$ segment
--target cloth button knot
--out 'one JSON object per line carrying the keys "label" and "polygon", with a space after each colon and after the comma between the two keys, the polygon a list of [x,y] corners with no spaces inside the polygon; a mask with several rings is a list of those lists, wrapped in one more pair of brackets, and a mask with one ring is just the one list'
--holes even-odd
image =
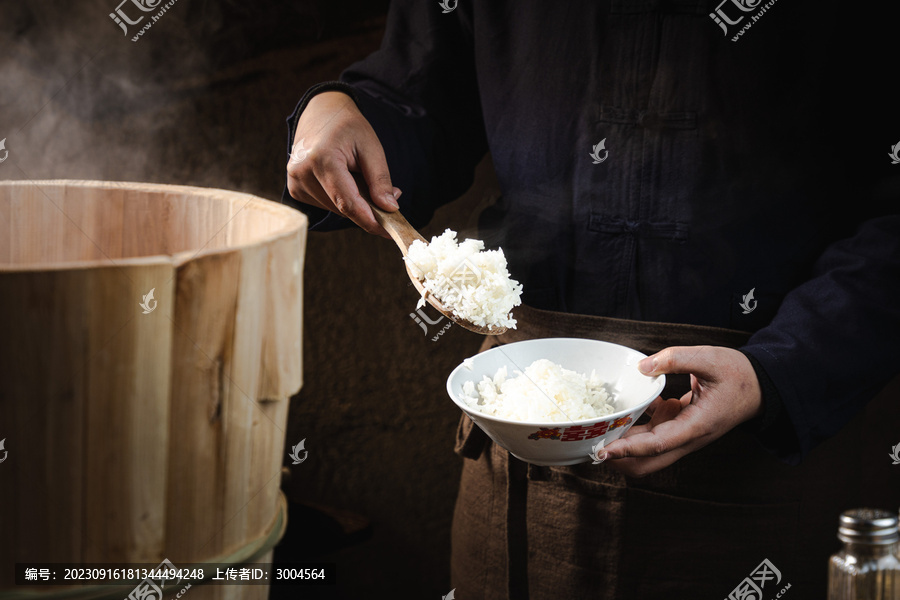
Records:
{"label": "cloth button knot", "polygon": [[662,119],[658,113],[650,112],[641,112],[638,116],[637,123],[642,127],[650,129],[656,129],[661,128],[663,123]]}

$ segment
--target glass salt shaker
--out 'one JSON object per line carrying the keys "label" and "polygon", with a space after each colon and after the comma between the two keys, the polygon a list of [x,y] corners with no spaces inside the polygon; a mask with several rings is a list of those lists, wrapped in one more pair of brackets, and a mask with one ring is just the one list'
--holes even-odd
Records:
{"label": "glass salt shaker", "polygon": [[838,538],[845,543],[842,549],[831,557],[829,563],[829,585],[828,600],[900,600],[900,538],[897,515],[883,510],[863,508],[846,511],[840,516]]}

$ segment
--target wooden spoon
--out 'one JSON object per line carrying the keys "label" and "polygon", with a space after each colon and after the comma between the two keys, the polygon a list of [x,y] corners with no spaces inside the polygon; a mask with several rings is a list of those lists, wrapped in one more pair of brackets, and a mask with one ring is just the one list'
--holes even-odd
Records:
{"label": "wooden spoon", "polygon": [[[384,211],[370,202],[374,215],[379,224],[386,230],[399,247],[404,257],[408,256],[408,248],[414,241],[419,240],[428,243],[425,239],[402,215],[399,211],[391,212]],[[443,305],[439,299],[425,289],[422,283],[411,271],[405,260],[407,272],[417,291],[424,296],[425,300],[445,316],[460,326],[470,331],[484,335],[499,335],[506,332],[508,328],[499,326],[489,328],[485,326],[478,326],[468,321],[455,316],[452,311]]]}

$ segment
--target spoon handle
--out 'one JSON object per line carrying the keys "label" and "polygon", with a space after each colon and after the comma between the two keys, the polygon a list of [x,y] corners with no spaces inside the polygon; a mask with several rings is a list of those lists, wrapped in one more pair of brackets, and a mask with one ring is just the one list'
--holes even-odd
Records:
{"label": "spoon handle", "polygon": [[377,221],[388,233],[401,249],[403,255],[407,256],[408,252],[408,248],[413,241],[420,240],[427,243],[427,240],[417,232],[399,211],[391,212],[385,211],[370,203],[372,210]]}

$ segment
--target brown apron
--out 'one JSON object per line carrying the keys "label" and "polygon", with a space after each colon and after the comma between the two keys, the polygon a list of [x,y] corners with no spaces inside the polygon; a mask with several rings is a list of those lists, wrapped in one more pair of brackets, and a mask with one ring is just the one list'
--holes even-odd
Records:
{"label": "brown apron", "polygon": [[[781,572],[781,581],[766,580],[762,597],[769,600],[790,583],[788,600],[825,598],[828,556],[838,549],[837,520],[841,510],[867,505],[896,510],[900,502],[900,465],[891,470],[890,448],[900,441],[900,397],[896,380],[836,437],[818,447],[797,468],[784,464],[762,449],[751,435],[739,428],[663,470],[640,479],[627,478],[606,464],[545,467],[526,464],[496,445],[464,415],[460,422],[455,451],[465,458],[453,523],[451,577],[456,596],[465,600],[590,600],[724,599],[766,558]],[[486,340],[481,351],[500,344],[534,338],[575,337],[602,340],[625,345],[649,354],[668,346],[706,344],[739,348],[750,334],[720,328],[643,322],[549,312],[519,306],[515,313],[519,329]],[[689,389],[688,377],[668,377],[664,397],[679,397]]]}

